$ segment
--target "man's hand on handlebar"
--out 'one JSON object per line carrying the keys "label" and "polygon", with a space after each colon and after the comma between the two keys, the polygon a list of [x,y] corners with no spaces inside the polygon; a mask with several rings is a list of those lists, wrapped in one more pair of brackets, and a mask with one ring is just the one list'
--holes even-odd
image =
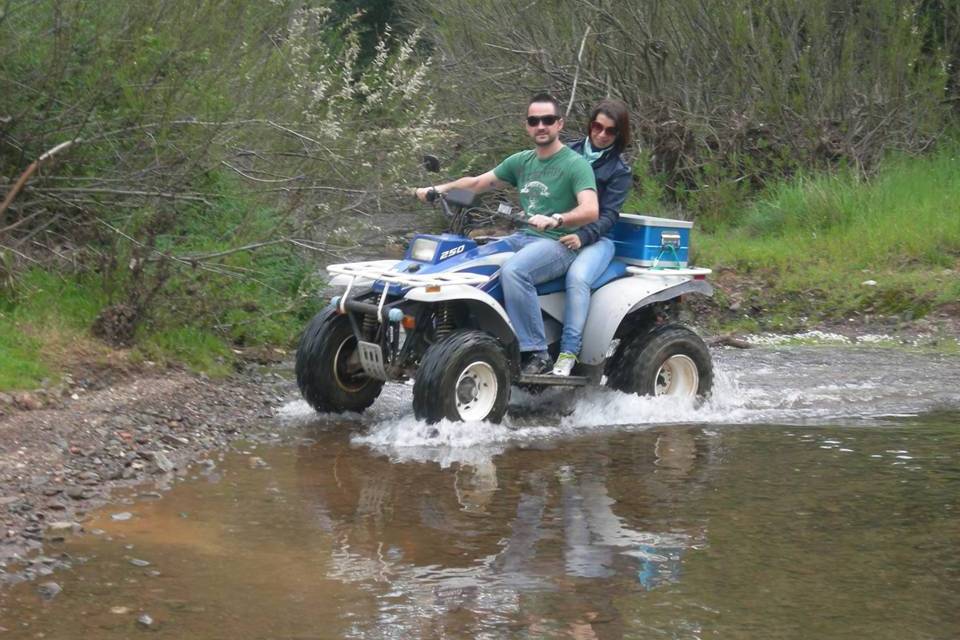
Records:
{"label": "man's hand on handlebar", "polygon": [[559,225],[559,221],[555,218],[538,214],[536,214],[527,219],[527,223],[532,226],[541,231],[554,228]]}
{"label": "man's hand on handlebar", "polygon": [[434,201],[439,193],[433,186],[429,187],[417,188],[414,193],[417,198],[422,202],[427,203]]}

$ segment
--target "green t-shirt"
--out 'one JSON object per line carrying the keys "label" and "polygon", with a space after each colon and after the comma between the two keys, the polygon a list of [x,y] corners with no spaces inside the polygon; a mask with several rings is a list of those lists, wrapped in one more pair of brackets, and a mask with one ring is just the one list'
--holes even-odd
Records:
{"label": "green t-shirt", "polygon": [[[522,208],[528,217],[537,214],[548,216],[557,213],[565,213],[578,206],[577,194],[586,189],[596,190],[596,182],[592,167],[581,155],[565,146],[545,160],[538,158],[535,150],[526,150],[509,156],[494,169],[494,175],[500,180],[517,187]],[[560,228],[561,235],[570,231]]]}

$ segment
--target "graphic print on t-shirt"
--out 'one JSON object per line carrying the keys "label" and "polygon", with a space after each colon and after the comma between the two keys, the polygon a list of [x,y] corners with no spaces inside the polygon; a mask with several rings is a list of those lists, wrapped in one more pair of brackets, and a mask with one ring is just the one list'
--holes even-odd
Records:
{"label": "graphic print on t-shirt", "polygon": [[530,215],[540,213],[540,205],[542,200],[550,197],[549,187],[545,183],[535,180],[533,180],[523,185],[519,193],[526,196],[527,206],[527,213]]}

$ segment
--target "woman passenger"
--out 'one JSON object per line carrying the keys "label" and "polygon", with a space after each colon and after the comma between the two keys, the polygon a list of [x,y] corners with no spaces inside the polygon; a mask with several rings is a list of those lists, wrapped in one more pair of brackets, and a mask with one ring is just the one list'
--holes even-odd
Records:
{"label": "woman passenger", "polygon": [[576,362],[581,348],[583,331],[590,305],[591,285],[608,267],[614,255],[612,231],[632,184],[632,171],[620,155],[631,141],[630,133],[629,112],[626,104],[621,100],[608,98],[597,103],[591,111],[587,126],[587,138],[568,144],[572,149],[582,155],[592,166],[596,177],[599,206],[599,219],[577,229],[574,233],[560,237],[560,242],[579,254],[566,273],[566,298],[563,329],[559,355],[552,371],[553,375],[568,376]]}

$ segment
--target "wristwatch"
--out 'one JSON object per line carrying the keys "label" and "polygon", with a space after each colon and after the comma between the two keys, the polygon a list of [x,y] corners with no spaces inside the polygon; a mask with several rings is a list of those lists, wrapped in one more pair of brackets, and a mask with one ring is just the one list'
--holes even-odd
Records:
{"label": "wristwatch", "polygon": [[554,214],[550,217],[557,221],[557,227],[562,227],[564,223],[563,216],[562,214],[556,213],[558,214]]}

